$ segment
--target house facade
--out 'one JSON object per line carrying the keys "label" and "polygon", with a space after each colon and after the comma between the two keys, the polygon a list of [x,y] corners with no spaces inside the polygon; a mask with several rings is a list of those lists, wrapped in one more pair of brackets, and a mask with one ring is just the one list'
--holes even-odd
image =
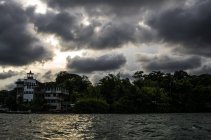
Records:
{"label": "house facade", "polygon": [[25,79],[18,79],[16,82],[17,101],[20,102],[32,102],[35,98],[40,97],[44,99],[50,110],[55,111],[59,111],[64,110],[67,108],[63,105],[64,103],[66,98],[67,100],[68,96],[68,91],[65,89],[56,85],[55,82],[43,83],[42,83],[38,81],[34,78],[34,74],[30,71],[27,75]]}
{"label": "house facade", "polygon": [[22,99],[24,103],[25,102],[31,102],[34,98],[35,90],[36,86],[37,88],[38,82],[35,78],[34,80],[34,74],[30,71],[31,72],[27,73],[27,77],[24,79],[18,79],[16,82],[17,100],[18,99]]}
{"label": "house facade", "polygon": [[64,104],[66,98],[67,100],[68,96],[68,91],[65,89],[61,87],[55,86],[55,83],[51,82],[49,83],[44,83],[44,90],[43,95],[45,100],[47,104],[50,108],[50,110],[65,110],[67,109],[65,105]]}

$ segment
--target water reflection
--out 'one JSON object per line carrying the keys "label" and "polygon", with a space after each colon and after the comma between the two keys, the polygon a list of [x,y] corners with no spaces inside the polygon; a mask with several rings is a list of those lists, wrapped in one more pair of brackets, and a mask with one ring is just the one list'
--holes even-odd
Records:
{"label": "water reflection", "polygon": [[38,114],[23,115],[19,114],[0,114],[0,139],[18,140],[29,139],[42,139],[46,140],[53,139],[57,140],[70,139],[76,140],[79,139],[116,139],[114,140],[123,139],[189,139],[211,139],[211,114],[153,114],[131,115],[66,115],[60,115],[44,114],[46,115]]}
{"label": "water reflection", "polygon": [[33,120],[32,123],[35,126],[36,130],[34,134],[34,136],[37,138],[48,139],[82,139],[84,138],[89,139],[93,139],[94,137],[94,135],[88,131],[92,128],[92,121],[93,117],[92,116],[84,115],[70,115],[72,116],[64,115],[45,115],[43,116],[38,116],[42,118],[40,121],[37,121],[37,119]]}

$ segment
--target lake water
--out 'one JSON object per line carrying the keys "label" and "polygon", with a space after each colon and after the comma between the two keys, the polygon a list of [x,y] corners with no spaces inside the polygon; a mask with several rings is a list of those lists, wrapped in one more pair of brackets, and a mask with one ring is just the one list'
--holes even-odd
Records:
{"label": "lake water", "polygon": [[59,140],[66,139],[71,139],[75,140],[80,139],[100,139],[98,140],[107,139],[115,140],[122,139],[168,139],[166,140],[175,139],[185,139],[183,140],[190,139],[211,139],[211,114],[151,114],[129,115],[118,115],[114,114],[98,115],[85,115],[81,114],[79,115],[43,114],[0,114],[0,140],[21,140],[42,139],[46,140],[51,139]]}

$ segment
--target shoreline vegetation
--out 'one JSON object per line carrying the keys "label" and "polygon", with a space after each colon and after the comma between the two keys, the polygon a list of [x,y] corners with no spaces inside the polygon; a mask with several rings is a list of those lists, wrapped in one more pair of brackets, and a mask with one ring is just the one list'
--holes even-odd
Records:
{"label": "shoreline vegetation", "polygon": [[93,85],[86,76],[81,76],[76,74],[72,74],[62,70],[57,76],[53,83],[68,90],[69,94],[65,102],[65,103],[73,105],[66,110],[62,110],[57,112],[52,112],[45,101],[39,97],[35,98],[32,102],[21,102],[16,100],[16,89],[9,91],[4,90],[0,92],[0,108],[1,112],[12,113],[79,113],[84,114],[95,113],[104,114],[108,113],[115,114],[129,114],[152,113],[194,113],[211,112],[211,74],[191,75],[184,71],[175,71],[173,74],[169,73],[164,73],[157,70],[147,74],[142,71],[138,71],[130,78],[123,78],[120,73],[116,75],[112,74],[109,74],[101,79],[96,85]]}

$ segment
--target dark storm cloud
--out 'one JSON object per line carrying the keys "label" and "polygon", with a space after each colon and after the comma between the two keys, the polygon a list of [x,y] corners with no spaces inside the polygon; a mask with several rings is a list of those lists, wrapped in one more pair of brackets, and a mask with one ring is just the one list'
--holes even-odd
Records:
{"label": "dark storm cloud", "polygon": [[[174,5],[180,3],[184,3],[184,1],[182,0],[176,0],[178,1],[170,0],[58,0],[41,0],[49,5],[50,7],[58,10],[61,11],[69,9],[73,10],[73,8],[81,8],[85,9],[86,13],[90,16],[104,15],[105,16],[112,15],[118,18],[127,16],[130,17],[136,15],[140,15],[144,13],[143,9],[148,10],[161,9],[166,6],[172,4]],[[150,9],[147,8],[152,8]]]}
{"label": "dark storm cloud", "polygon": [[14,71],[10,70],[8,72],[4,72],[0,73],[0,80],[3,80],[17,75],[18,73]]}
{"label": "dark storm cloud", "polygon": [[92,5],[90,6],[96,5],[105,5],[117,7],[126,7],[130,6],[135,7],[141,7],[139,6],[150,4],[148,5],[159,4],[163,2],[168,1],[168,0],[136,0],[74,0],[76,1],[72,0],[42,0],[46,2],[50,5],[50,6],[60,8],[70,7],[81,6],[87,6]]}
{"label": "dark storm cloud", "polygon": [[80,17],[76,17],[76,15],[72,15],[66,12],[64,12],[57,14],[49,12],[45,15],[41,14],[32,15],[34,16],[32,19],[36,27],[35,29],[39,32],[43,32],[47,33],[54,34],[61,36],[64,40],[73,40],[74,38],[74,29],[79,27],[77,27],[77,23],[76,19]]}
{"label": "dark storm cloud", "polygon": [[95,34],[92,38],[92,42],[90,42],[90,46],[94,46],[96,50],[97,49],[114,48],[121,47],[122,45],[131,41],[134,41],[134,37],[135,27],[126,23],[116,24],[109,23],[109,24],[103,26],[101,31],[99,32],[101,33]]}
{"label": "dark storm cloud", "polygon": [[[62,45],[62,50],[83,49],[92,49],[96,50],[107,49],[112,49],[119,48],[126,44],[130,42],[134,43],[147,42],[151,41],[154,33],[145,28],[139,26],[138,23],[143,15],[147,11],[141,9],[147,6],[158,5],[162,6],[166,2],[170,4],[171,0],[159,0],[161,1],[153,0],[111,0],[107,1],[97,0],[79,0],[75,1],[69,0],[63,0],[59,1],[55,0],[49,0],[47,2],[50,7],[56,8],[60,12],[56,13],[48,10],[47,14],[38,14],[34,15],[33,22],[35,25],[38,32],[55,34],[61,39]],[[89,26],[84,26],[82,22],[86,16],[89,20]],[[82,6],[84,10],[80,10],[79,6]],[[46,0],[42,1],[46,2]],[[105,21],[102,19],[106,19]]]}
{"label": "dark storm cloud", "polygon": [[192,73],[197,75],[204,74],[211,74],[211,69],[210,64],[208,65],[206,64],[201,67],[197,69],[192,71]]}
{"label": "dark storm cloud", "polygon": [[140,62],[142,67],[146,70],[148,71],[152,71],[159,70],[166,72],[173,72],[177,70],[186,70],[198,68],[202,65],[202,61],[200,57],[195,56],[187,57],[171,57],[166,55],[164,56],[158,56],[152,57],[140,55],[139,57],[138,55],[138,62]]}
{"label": "dark storm cloud", "polygon": [[164,42],[167,42],[175,44],[179,44],[184,46],[176,50],[184,53],[197,54],[206,56],[210,57],[211,53],[211,27],[210,29],[211,21],[211,2],[210,0],[198,1],[200,0],[195,0],[195,1],[194,5],[190,6],[176,7],[164,11],[159,14],[155,14],[148,22],[149,25],[158,32],[158,34],[159,38],[163,39]]}
{"label": "dark storm cloud", "polygon": [[72,58],[68,57],[67,60],[68,61],[67,66],[68,69],[73,70],[77,72],[84,72],[86,73],[96,71],[102,71],[115,70],[120,68],[126,63],[126,59],[123,55],[119,54],[117,55],[104,55],[99,57],[93,58],[84,58],[78,57]]}
{"label": "dark storm cloud", "polygon": [[[155,8],[151,7],[154,6],[158,9],[167,3],[172,3],[172,0],[111,0],[107,1],[99,0],[60,0],[62,1],[54,0],[42,0],[45,2],[52,8],[57,10],[59,12],[53,12],[49,10],[46,14],[37,14],[33,15],[32,21],[35,25],[38,32],[45,33],[55,34],[60,38],[61,42],[62,50],[85,49],[92,49],[96,50],[107,49],[114,49],[119,48],[130,42],[135,43],[140,43],[153,41],[154,33],[145,28],[138,25],[138,23],[145,15],[146,11],[150,11]],[[82,22],[86,16],[89,20],[89,26],[84,26]],[[149,9],[145,10],[147,6]]]}
{"label": "dark storm cloud", "polygon": [[27,28],[28,24],[28,20],[27,16],[26,11],[23,10],[20,5],[14,2],[14,1],[9,0],[2,3],[0,5],[0,65],[9,66],[7,65],[18,66],[29,64],[37,61],[42,62],[51,58],[51,53],[44,48],[38,38],[37,38],[29,32]]}
{"label": "dark storm cloud", "polygon": [[[49,11],[46,15],[36,14],[32,20],[36,26],[36,30],[39,32],[54,34],[61,39],[63,50],[83,49],[85,48],[97,50],[106,49],[112,49],[122,47],[123,44],[133,41],[135,41],[136,27],[135,25],[131,25],[127,23],[112,23],[114,22],[103,23],[100,21],[95,20],[91,20],[89,26],[84,26],[82,22],[81,21],[83,20],[83,16],[79,14],[75,13],[76,14],[71,14],[66,12],[62,12],[58,14],[53,13]],[[99,28],[100,32],[95,32],[96,28]]]}
{"label": "dark storm cloud", "polygon": [[52,74],[54,73],[50,70],[45,73],[44,74],[42,77],[45,81],[51,81],[55,78],[55,74]]}
{"label": "dark storm cloud", "polygon": [[[64,50],[80,49],[86,48],[100,50],[101,49],[109,49],[118,48],[129,42],[135,43],[135,44],[152,42],[161,40],[165,43],[170,43],[183,46],[175,50],[184,53],[193,53],[206,56],[210,56],[210,42],[211,31],[209,27],[211,20],[211,12],[210,8],[211,2],[207,0],[203,1],[195,0],[190,1],[184,0],[175,1],[171,0],[110,0],[106,1],[100,0],[79,0],[75,1],[69,0],[42,0],[45,2],[51,7],[56,8],[60,12],[56,14],[49,13],[45,15],[35,16],[35,25],[39,32],[53,33],[54,34],[61,38],[62,45]],[[89,26],[83,26],[81,22],[84,18],[84,14],[76,11],[80,11],[78,7],[83,7],[87,16],[88,16],[90,24]],[[146,28],[142,26],[138,26],[138,21],[145,21],[145,24],[150,28]],[[98,18],[102,16],[110,20],[105,22]],[[195,51],[199,47],[204,47],[199,51]],[[96,28],[100,28],[100,32],[96,32]],[[187,7],[187,3],[193,3]],[[139,9],[134,11],[133,9]],[[119,11],[125,11],[120,13]]]}
{"label": "dark storm cloud", "polygon": [[[209,26],[211,23],[211,9],[210,11],[211,1],[207,0],[202,1],[196,0],[181,0],[177,1],[169,0],[111,0],[107,1],[99,0],[79,0],[75,1],[69,0],[43,0],[45,3],[46,1],[51,8],[55,8],[59,11],[56,15],[54,12],[49,12],[45,15],[35,15],[33,19],[38,32],[56,34],[61,40],[62,50],[85,49],[93,49],[95,50],[120,48],[121,47],[128,43],[135,43],[137,46],[142,43],[165,43],[173,46],[177,45],[178,47],[174,51],[179,53],[188,54],[194,54],[209,57],[211,56],[211,38],[210,40],[211,33],[211,29]],[[82,22],[85,16],[88,18],[90,23],[88,26],[84,26]],[[146,24],[143,26],[137,25],[140,21]],[[83,7],[82,13],[79,7]],[[102,20],[102,17],[107,20]],[[132,10],[137,9],[139,10]]]}

